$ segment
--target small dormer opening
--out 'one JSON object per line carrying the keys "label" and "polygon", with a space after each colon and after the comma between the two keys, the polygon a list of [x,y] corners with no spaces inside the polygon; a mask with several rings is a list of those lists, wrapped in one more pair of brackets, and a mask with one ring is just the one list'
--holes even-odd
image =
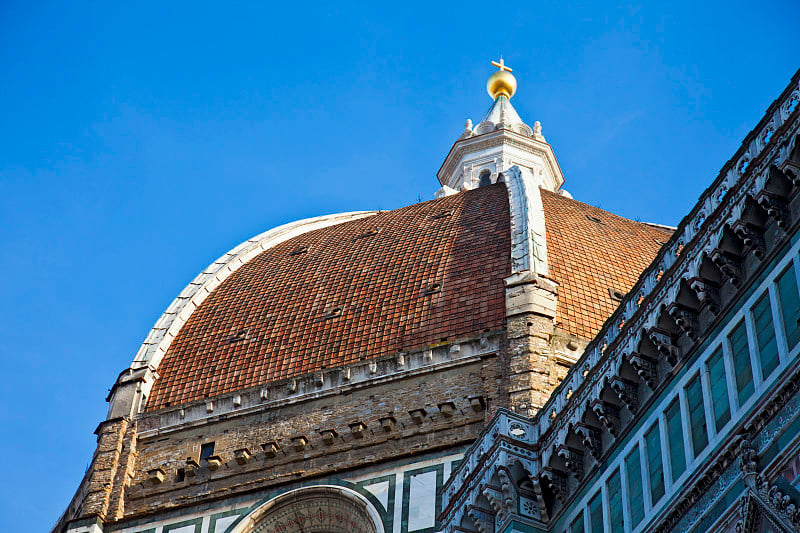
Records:
{"label": "small dormer opening", "polygon": [[425,288],[424,293],[426,295],[431,295],[436,294],[441,292],[442,287],[441,283],[432,283]]}
{"label": "small dormer opening", "polygon": [[479,177],[479,187],[483,187],[486,186],[491,185],[491,173],[489,169],[485,169],[480,172]]}
{"label": "small dormer opening", "polygon": [[239,330],[231,336],[228,340],[229,343],[234,343],[247,340],[249,339],[249,328],[244,328]]}
{"label": "small dormer opening", "polygon": [[449,217],[453,215],[454,209],[450,208],[436,214],[431,217],[434,219],[439,219]]}
{"label": "small dormer opening", "polygon": [[336,306],[330,309],[325,312],[325,317],[326,319],[330,319],[335,318],[341,316],[343,309],[344,308]]}
{"label": "small dormer opening", "polygon": [[299,255],[308,252],[310,246],[306,245],[299,245],[290,252],[290,256]]}

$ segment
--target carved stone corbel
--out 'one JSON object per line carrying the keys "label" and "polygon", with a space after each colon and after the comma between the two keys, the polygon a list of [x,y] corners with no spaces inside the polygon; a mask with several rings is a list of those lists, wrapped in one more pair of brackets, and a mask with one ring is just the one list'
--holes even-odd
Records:
{"label": "carved stone corbel", "polygon": [[739,287],[742,283],[744,276],[741,259],[730,253],[717,248],[710,253],[709,257],[713,263],[720,271],[724,279],[736,287]]}
{"label": "carved stone corbel", "polygon": [[701,277],[694,277],[687,280],[687,284],[690,289],[694,291],[702,307],[707,307],[710,312],[715,315],[720,311],[720,302],[719,287],[707,280]]}
{"label": "carved stone corbel", "polygon": [[757,230],[745,222],[740,220],[733,224],[731,228],[733,232],[741,241],[743,254],[751,254],[760,259],[764,257],[766,252],[764,236],[762,232]]}
{"label": "carved stone corbel", "polygon": [[515,499],[512,497],[506,497],[503,491],[499,491],[492,487],[483,487],[482,493],[491,506],[495,514],[499,516],[501,521],[505,520],[513,510],[515,507]]}
{"label": "carved stone corbel", "polygon": [[573,474],[576,479],[580,482],[584,476],[584,454],[580,451],[574,448],[565,445],[561,445],[556,448],[556,453],[563,461],[565,466],[569,472]]}
{"label": "carved stone corbel", "polygon": [[501,486],[502,501],[504,512],[507,514],[512,512],[516,507],[516,500],[517,500],[515,488],[513,483],[505,470],[501,469],[497,471]]}
{"label": "carved stone corbel", "polygon": [[635,413],[638,409],[639,405],[639,398],[638,389],[635,383],[619,376],[613,376],[609,381],[609,385],[620,400],[628,408],[631,413]]}
{"label": "carved stone corbel", "polygon": [[575,433],[580,438],[582,443],[596,461],[598,460],[602,454],[602,442],[600,430],[598,428],[582,422],[575,425]]}
{"label": "carved stone corbel", "polygon": [[564,503],[568,495],[568,491],[567,476],[565,472],[548,466],[543,468],[540,475],[541,483],[548,488],[553,493],[560,503]]}
{"label": "carved stone corbel", "polygon": [[477,508],[473,506],[469,506],[466,512],[479,533],[494,533],[494,520],[492,516],[484,510]]}
{"label": "carved stone corbel", "polygon": [[766,212],[768,217],[776,221],[779,228],[786,229],[789,224],[789,219],[787,202],[782,198],[763,189],[756,195],[755,200]]}
{"label": "carved stone corbel", "polygon": [[693,340],[696,338],[699,328],[698,315],[696,311],[689,308],[676,302],[675,302],[667,306],[666,310],[669,315],[675,322],[679,329],[691,339]]}
{"label": "carved stone corbel", "polygon": [[656,327],[651,327],[647,332],[648,337],[662,356],[665,357],[671,366],[675,366],[678,362],[680,358],[680,352],[679,347],[675,346],[671,334],[663,329]]}
{"label": "carved stone corbel", "polygon": [[620,422],[620,418],[619,407],[600,399],[595,399],[590,405],[591,408],[600,421],[612,436],[616,437],[619,433],[621,425]]}
{"label": "carved stone corbel", "polygon": [[658,374],[656,361],[650,357],[637,352],[632,352],[628,357],[629,362],[636,372],[639,377],[644,381],[651,390],[655,390],[658,385]]}

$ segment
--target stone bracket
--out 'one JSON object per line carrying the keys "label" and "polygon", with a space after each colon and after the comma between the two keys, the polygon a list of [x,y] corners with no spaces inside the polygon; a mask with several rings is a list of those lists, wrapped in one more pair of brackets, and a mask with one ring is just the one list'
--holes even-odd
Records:
{"label": "stone bracket", "polygon": [[590,403],[592,409],[600,421],[612,436],[616,437],[619,433],[621,425],[619,407],[616,406],[610,403],[599,399],[596,399]]}
{"label": "stone bracket", "polygon": [[675,322],[679,329],[691,339],[693,340],[696,338],[699,328],[698,315],[696,311],[680,304],[675,301],[666,308],[668,314]]}
{"label": "stone bracket", "polygon": [[756,195],[755,199],[759,206],[763,208],[771,219],[775,220],[779,228],[786,229],[790,223],[787,204],[785,200],[765,190],[763,190]]}
{"label": "stone bracket", "polygon": [[657,364],[655,360],[643,354],[636,352],[630,354],[628,359],[631,365],[637,373],[637,374],[648,386],[651,390],[655,390],[659,384],[657,383],[658,377]]}
{"label": "stone bracket", "polygon": [[665,357],[671,366],[675,366],[680,359],[680,351],[678,347],[674,345],[672,337],[668,332],[656,327],[651,327],[647,332],[648,337],[662,356]]}
{"label": "stone bracket", "polygon": [[617,396],[628,408],[633,414],[638,410],[639,404],[639,396],[636,384],[627,379],[618,376],[614,376],[609,383],[610,388],[614,391]]}
{"label": "stone bracket", "polygon": [[745,222],[740,220],[732,225],[732,232],[742,241],[743,251],[744,255],[751,253],[759,259],[763,258],[766,252],[765,241],[763,233],[755,229]]}
{"label": "stone bracket", "polygon": [[584,454],[577,449],[564,445],[560,445],[556,450],[558,457],[562,459],[566,468],[570,471],[579,482],[584,478]]}
{"label": "stone bracket", "polygon": [[602,453],[602,440],[600,432],[598,429],[588,424],[582,422],[575,425],[575,432],[581,440],[582,443],[595,460],[599,460]]}
{"label": "stone bracket", "polygon": [[743,280],[744,276],[741,260],[729,253],[719,249],[714,249],[708,256],[714,264],[720,271],[725,279],[730,283],[736,287],[740,286]]}
{"label": "stone bracket", "polygon": [[541,482],[550,489],[558,500],[562,503],[565,501],[568,495],[568,483],[566,473],[560,470],[548,466],[543,468],[541,472]]}
{"label": "stone bracket", "polygon": [[707,306],[709,311],[716,316],[720,309],[720,300],[719,287],[701,277],[697,276],[687,280],[689,288],[694,291],[701,305],[701,309]]}

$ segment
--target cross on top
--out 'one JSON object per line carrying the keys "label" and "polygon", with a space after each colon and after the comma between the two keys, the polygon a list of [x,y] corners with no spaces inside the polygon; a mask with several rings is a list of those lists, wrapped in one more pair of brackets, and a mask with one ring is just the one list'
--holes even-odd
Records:
{"label": "cross on top", "polygon": [[512,72],[512,68],[505,66],[503,58],[501,56],[499,63],[495,61],[490,62],[492,65],[498,67],[501,71],[506,70],[504,71]]}

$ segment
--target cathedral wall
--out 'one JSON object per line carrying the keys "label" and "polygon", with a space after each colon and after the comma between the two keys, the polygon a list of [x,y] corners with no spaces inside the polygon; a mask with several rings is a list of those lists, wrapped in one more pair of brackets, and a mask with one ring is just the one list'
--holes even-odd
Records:
{"label": "cathedral wall", "polygon": [[291,490],[324,485],[340,486],[354,491],[368,498],[380,516],[386,533],[417,533],[430,532],[437,526],[436,517],[441,509],[441,491],[444,481],[448,478],[462,456],[460,447],[455,452],[447,451],[415,457],[410,462],[396,461],[359,469],[341,477],[334,476],[316,479],[310,482],[301,481],[287,484],[283,486],[229,498],[208,504],[201,504],[171,511],[166,511],[124,521],[106,527],[105,531],[121,533],[222,533],[230,530],[247,518],[262,505]]}
{"label": "cathedral wall", "polygon": [[[795,395],[800,345],[789,340],[782,318],[789,313],[777,296],[778,280],[787,275],[793,278],[800,276],[800,242],[795,235],[792,248],[772,264],[762,281],[752,286],[678,372],[663,379],[670,385],[659,390],[652,404],[636,420],[635,425],[616,442],[612,453],[603,460],[603,468],[577,486],[577,496],[570,506],[558,515],[555,530],[576,522],[591,523],[592,500],[605,497],[604,510],[606,523],[613,526],[609,500],[618,480],[631,480],[629,486],[621,485],[619,519],[647,531],[658,525],[665,531],[704,531],[746,490],[741,465],[736,458],[741,456],[742,438],[749,438],[755,452],[761,455],[789,425],[799,412],[800,397],[784,403],[788,395]],[[766,354],[759,353],[759,337],[755,335],[756,306],[763,298],[772,299],[771,321],[767,326],[775,348],[775,366],[765,370]],[[770,401],[785,412],[774,433],[755,430],[768,416],[766,406]],[[668,516],[688,500],[696,504],[699,510],[668,521]],[[787,432],[781,445],[782,453],[795,448],[800,440],[795,429]],[[736,331],[748,331],[740,342],[747,356],[738,357]],[[655,451],[664,454],[656,470],[651,459]],[[715,364],[716,359],[722,361],[721,370]],[[699,396],[692,396],[696,383]],[[631,495],[632,486],[640,492]],[[701,492],[695,485],[706,485]],[[729,501],[721,496],[729,492]]]}
{"label": "cathedral wall", "polygon": [[[348,392],[281,406],[242,416],[232,416],[167,432],[150,430],[142,431],[138,440],[136,468],[126,493],[124,516],[131,519],[152,512],[164,513],[199,504],[287,487],[292,484],[318,481],[323,478],[350,479],[362,482],[368,477],[380,477],[419,461],[419,457],[434,453],[454,453],[473,441],[483,428],[487,405],[495,401],[494,394],[486,393],[498,384],[493,369],[494,354],[461,366],[391,382],[361,387]],[[141,429],[151,426],[147,416],[139,421]],[[437,476],[441,478],[451,468],[442,466]],[[387,471],[376,475],[364,473],[382,469]],[[425,469],[424,464],[411,470]]]}

